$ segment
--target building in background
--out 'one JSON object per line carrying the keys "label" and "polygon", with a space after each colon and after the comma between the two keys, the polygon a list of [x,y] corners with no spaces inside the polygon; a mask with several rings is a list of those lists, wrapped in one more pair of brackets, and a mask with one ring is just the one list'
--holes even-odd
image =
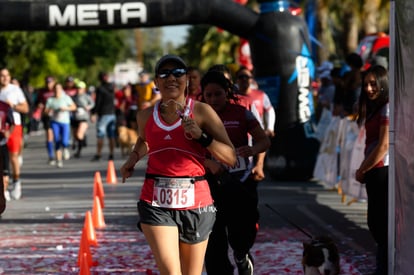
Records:
{"label": "building in background", "polygon": [[129,83],[130,83],[134,84],[139,82],[139,74],[143,69],[142,65],[135,61],[131,60],[127,60],[126,62],[122,62],[118,63],[114,66],[113,74],[111,77],[111,79],[117,87],[121,87]]}

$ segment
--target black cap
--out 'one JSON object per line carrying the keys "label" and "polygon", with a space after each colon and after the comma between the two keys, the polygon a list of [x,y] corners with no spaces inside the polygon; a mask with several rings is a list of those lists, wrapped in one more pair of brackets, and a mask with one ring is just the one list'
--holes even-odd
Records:
{"label": "black cap", "polygon": [[170,54],[167,54],[160,58],[155,67],[155,73],[157,74],[159,70],[159,68],[163,65],[168,62],[173,62],[177,64],[181,68],[187,69],[186,63],[183,60],[183,59],[178,56]]}

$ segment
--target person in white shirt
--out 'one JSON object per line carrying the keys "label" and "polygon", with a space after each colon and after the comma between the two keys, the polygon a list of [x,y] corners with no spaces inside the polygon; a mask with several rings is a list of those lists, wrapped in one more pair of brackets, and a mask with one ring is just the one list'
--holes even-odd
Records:
{"label": "person in white shirt", "polygon": [[11,78],[9,70],[3,67],[0,71],[0,100],[10,105],[13,110],[14,126],[7,143],[10,156],[10,162],[12,169],[12,181],[9,187],[10,194],[12,198],[18,200],[21,196],[20,168],[19,159],[19,153],[20,153],[23,140],[23,129],[21,116],[20,113],[29,113],[29,105],[21,88],[11,83]]}

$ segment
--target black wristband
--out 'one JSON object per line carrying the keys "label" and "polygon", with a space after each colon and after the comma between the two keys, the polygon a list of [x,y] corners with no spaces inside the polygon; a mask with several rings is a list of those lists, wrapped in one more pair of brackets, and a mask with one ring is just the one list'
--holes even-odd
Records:
{"label": "black wristband", "polygon": [[203,131],[200,137],[200,138],[194,140],[197,142],[201,145],[206,148],[207,147],[212,143],[213,139],[213,137]]}

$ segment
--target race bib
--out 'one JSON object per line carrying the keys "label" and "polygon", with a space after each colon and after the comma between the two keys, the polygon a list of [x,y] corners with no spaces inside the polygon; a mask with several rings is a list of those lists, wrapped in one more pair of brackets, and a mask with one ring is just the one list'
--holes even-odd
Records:
{"label": "race bib", "polygon": [[226,166],[227,170],[231,173],[236,172],[243,171],[247,169],[246,159],[244,157],[238,156],[237,157],[237,161],[235,165],[231,167],[230,166]]}
{"label": "race bib", "polygon": [[154,190],[152,202],[152,206],[159,207],[176,209],[190,207],[194,206],[195,200],[195,193],[194,180],[191,178],[156,178],[154,182]]}

